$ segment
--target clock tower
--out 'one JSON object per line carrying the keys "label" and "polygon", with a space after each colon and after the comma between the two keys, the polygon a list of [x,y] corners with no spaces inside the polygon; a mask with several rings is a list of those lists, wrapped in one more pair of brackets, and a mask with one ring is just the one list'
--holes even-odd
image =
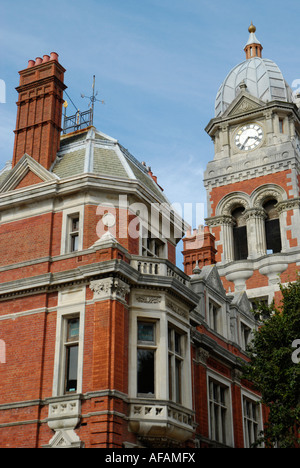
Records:
{"label": "clock tower", "polygon": [[262,57],[262,46],[255,34],[256,29],[251,22],[249,39],[245,47],[246,59],[231,70],[220,87],[215,100],[215,116],[206,127],[206,131],[214,143],[214,159],[208,163],[204,178],[204,182],[207,192],[208,217],[206,222],[215,238],[216,260],[218,269],[227,292],[237,292],[246,290],[250,299],[271,300],[279,294],[279,282],[283,283],[295,280],[300,264],[300,195],[299,191],[300,151],[300,115],[296,100],[280,69],[273,61]]}

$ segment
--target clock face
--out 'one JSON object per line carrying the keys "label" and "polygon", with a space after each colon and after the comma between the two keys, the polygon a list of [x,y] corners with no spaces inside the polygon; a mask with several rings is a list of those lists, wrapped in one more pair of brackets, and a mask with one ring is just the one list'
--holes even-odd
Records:
{"label": "clock face", "polygon": [[249,151],[254,149],[259,146],[262,141],[263,137],[263,130],[258,124],[254,123],[249,124],[245,125],[238,130],[235,136],[235,143],[239,150],[244,151]]}

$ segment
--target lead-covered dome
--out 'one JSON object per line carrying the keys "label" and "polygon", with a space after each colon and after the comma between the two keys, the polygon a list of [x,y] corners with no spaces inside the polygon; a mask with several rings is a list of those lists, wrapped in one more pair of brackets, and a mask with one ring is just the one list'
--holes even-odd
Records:
{"label": "lead-covered dome", "polygon": [[286,82],[281,71],[275,62],[261,57],[262,46],[255,36],[255,28],[252,24],[249,29],[250,35],[249,39],[244,49],[246,53],[247,60],[239,64],[232,69],[223,82],[218,91],[215,103],[215,116],[217,117],[223,114],[239,93],[241,91],[240,86],[243,82],[247,87],[247,92],[259,99],[265,102],[276,100],[282,100],[288,102],[293,102],[292,94],[292,90]]}

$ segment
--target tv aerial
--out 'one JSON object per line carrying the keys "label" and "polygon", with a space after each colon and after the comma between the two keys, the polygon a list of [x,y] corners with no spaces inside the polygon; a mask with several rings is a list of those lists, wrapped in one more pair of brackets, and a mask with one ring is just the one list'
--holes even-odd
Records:
{"label": "tv aerial", "polygon": [[95,102],[100,102],[101,104],[105,104],[104,100],[101,100],[97,99],[98,91],[95,92],[95,75],[93,75],[93,79],[92,90],[93,91],[92,96],[87,96],[83,94],[81,94],[81,98],[85,98],[89,99],[89,107],[91,110],[91,125],[93,125],[94,109]]}

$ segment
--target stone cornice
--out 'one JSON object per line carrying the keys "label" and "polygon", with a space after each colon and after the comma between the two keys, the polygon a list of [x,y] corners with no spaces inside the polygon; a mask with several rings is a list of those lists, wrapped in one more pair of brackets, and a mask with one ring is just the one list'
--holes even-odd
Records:
{"label": "stone cornice", "polygon": [[224,343],[224,347],[220,344],[213,338],[205,334],[200,332],[193,328],[191,331],[191,337],[192,343],[196,346],[201,348],[201,355],[198,355],[198,361],[203,363],[203,357],[207,359],[210,355],[220,359],[224,362],[234,367],[241,368],[241,355],[235,355],[230,351],[225,348],[230,344],[233,345],[243,354],[238,345],[229,341],[222,337]]}
{"label": "stone cornice", "polygon": [[299,209],[300,207],[300,198],[295,198],[293,199],[285,200],[281,202],[279,202],[276,206],[276,208],[279,213],[293,209]]}
{"label": "stone cornice", "polygon": [[117,278],[123,282],[133,287],[167,290],[173,295],[178,297],[186,303],[193,307],[197,305],[198,301],[198,297],[192,290],[189,284],[185,285],[175,277],[159,275],[150,275],[142,274],[125,262],[121,260],[109,260],[96,263],[84,265],[78,267],[70,270],[54,273],[49,273],[37,276],[0,284],[0,300],[6,300],[11,298],[60,290],[62,288],[69,287],[75,285],[84,284],[88,285],[92,282],[98,280],[112,278]]}
{"label": "stone cornice", "polygon": [[288,113],[292,113],[294,119],[299,121],[299,114],[295,105],[295,104],[282,101],[273,101],[262,107],[258,106],[256,108],[241,112],[240,114],[228,115],[212,118],[204,130],[211,136],[217,129],[223,125],[233,125],[240,122],[242,118],[242,120],[248,120],[250,116],[252,118],[262,116],[267,112],[284,111]]}
{"label": "stone cornice", "polygon": [[21,206],[25,204],[36,203],[42,200],[53,199],[76,193],[86,193],[90,191],[97,191],[114,192],[118,195],[136,196],[138,200],[146,204],[150,208],[151,204],[156,204],[161,207],[162,212],[168,219],[172,219],[177,232],[184,234],[184,230],[188,229],[188,225],[172,208],[171,203],[169,207],[167,202],[159,198],[144,185],[140,181],[107,176],[98,175],[89,173],[85,173],[77,176],[63,179],[51,178],[43,183],[5,192],[0,193],[0,211],[9,210],[17,206]]}
{"label": "stone cornice", "polygon": [[[213,188],[263,176],[286,170],[292,169],[297,170],[300,166],[300,161],[294,149],[291,145],[283,144],[280,152],[274,145],[274,153],[270,154],[269,151],[265,153],[265,148],[261,147],[261,152],[254,157],[249,158],[249,154],[241,155],[237,158],[227,158],[210,161],[204,175],[204,186]],[[230,173],[226,172],[230,166]]]}

